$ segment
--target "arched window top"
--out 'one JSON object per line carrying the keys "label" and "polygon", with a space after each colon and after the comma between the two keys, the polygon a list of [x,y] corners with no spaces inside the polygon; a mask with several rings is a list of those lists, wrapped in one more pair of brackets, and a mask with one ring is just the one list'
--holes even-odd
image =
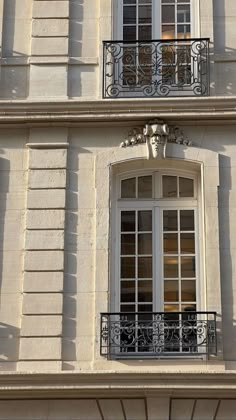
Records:
{"label": "arched window top", "polygon": [[127,174],[120,177],[119,192],[119,198],[122,199],[174,199],[194,199],[197,195],[197,190],[196,175],[190,173],[171,171],[165,170],[167,171],[160,171],[146,172],[131,174]]}

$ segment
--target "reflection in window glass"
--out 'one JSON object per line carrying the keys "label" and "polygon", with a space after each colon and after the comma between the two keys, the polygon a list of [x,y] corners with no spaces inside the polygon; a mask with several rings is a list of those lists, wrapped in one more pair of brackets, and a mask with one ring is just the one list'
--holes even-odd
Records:
{"label": "reflection in window glass", "polygon": [[135,276],[135,258],[133,257],[121,257],[121,278],[125,279],[134,278]]}
{"label": "reflection in window glass", "polygon": [[136,178],[130,178],[121,181],[121,198],[135,198],[136,196]]}
{"label": "reflection in window glass", "polygon": [[164,298],[165,302],[178,302],[179,298],[179,288],[178,281],[174,281],[166,280],[164,282]]}
{"label": "reflection in window glass", "polygon": [[166,231],[176,231],[178,230],[178,226],[177,211],[175,210],[165,210],[163,213],[163,230]]}
{"label": "reflection in window glass", "polygon": [[121,255],[134,255],[135,253],[135,235],[133,234],[122,234],[121,237]]}
{"label": "reflection in window glass", "polygon": [[182,197],[193,197],[194,195],[194,183],[193,179],[186,178],[180,177],[179,180],[179,196]]}
{"label": "reflection in window glass", "polygon": [[183,231],[194,231],[194,211],[192,210],[181,210],[180,213],[180,230]]}
{"label": "reflection in window glass", "polygon": [[164,253],[172,254],[175,253],[175,254],[178,253],[178,234],[164,234]]}
{"label": "reflection in window glass", "polygon": [[122,281],[121,284],[121,302],[135,302],[135,281]]}
{"label": "reflection in window glass", "polygon": [[177,177],[175,176],[163,176],[162,178],[163,182],[162,186],[163,190],[163,197],[167,198],[172,197],[177,197]]}
{"label": "reflection in window glass", "polygon": [[152,257],[138,257],[138,277],[140,278],[144,278],[149,279],[147,278],[152,278]]}
{"label": "reflection in window glass", "polygon": [[138,177],[138,198],[152,198],[152,176],[140,176],[142,177]]}
{"label": "reflection in window glass", "polygon": [[124,232],[134,232],[135,230],[135,211],[122,211],[121,216],[121,231]]}
{"label": "reflection in window glass", "polygon": [[152,211],[148,211],[150,210],[146,211],[139,211],[138,214],[138,230],[141,231],[152,231]]}
{"label": "reflection in window glass", "polygon": [[178,257],[164,257],[164,278],[177,278],[178,276]]}
{"label": "reflection in window glass", "polygon": [[152,254],[152,234],[150,233],[147,233],[143,234],[138,234],[138,253],[139,255],[146,254]]}
{"label": "reflection in window glass", "polygon": [[196,276],[195,267],[195,257],[189,256],[185,256],[187,257],[181,257],[181,277],[184,278],[193,278]]}
{"label": "reflection in window glass", "polygon": [[146,280],[139,280],[138,283],[138,301],[141,302],[152,302],[152,281]]}

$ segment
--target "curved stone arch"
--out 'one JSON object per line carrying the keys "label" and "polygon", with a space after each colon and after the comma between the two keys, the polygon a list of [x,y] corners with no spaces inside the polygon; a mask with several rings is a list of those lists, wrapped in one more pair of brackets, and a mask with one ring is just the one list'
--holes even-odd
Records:
{"label": "curved stone arch", "polygon": [[[164,164],[168,169],[168,164],[175,162],[190,163],[198,167],[201,174],[201,185],[203,224],[205,228],[204,232],[200,240],[203,240],[204,260],[203,266],[205,283],[205,307],[207,311],[216,311],[218,316],[218,329],[220,332],[218,335],[218,359],[222,358],[222,349],[220,345],[221,328],[221,298],[220,275],[219,232],[218,205],[219,167],[219,156],[217,152],[196,147],[188,147],[177,144],[167,144],[167,159],[154,159],[147,161],[146,144],[140,144],[128,148],[112,149],[99,153],[96,158],[95,167],[96,209],[96,274],[95,283],[100,291],[100,285],[103,284],[103,299],[99,299],[99,305],[95,304],[95,308],[97,316],[102,312],[109,312],[109,274],[110,260],[110,229],[113,222],[111,208],[112,197],[111,192],[113,174],[115,169],[122,164],[126,172],[130,163],[136,161],[141,170],[148,166],[154,168]],[[103,250],[103,259],[100,258],[99,250]]]}

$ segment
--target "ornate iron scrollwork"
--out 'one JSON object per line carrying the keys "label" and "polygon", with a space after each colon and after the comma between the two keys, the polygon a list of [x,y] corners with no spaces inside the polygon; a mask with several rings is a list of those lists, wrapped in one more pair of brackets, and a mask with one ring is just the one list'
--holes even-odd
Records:
{"label": "ornate iron scrollwork", "polygon": [[101,354],[110,357],[121,357],[125,355],[131,357],[141,357],[189,356],[216,355],[216,313],[204,312],[166,312],[164,313],[113,313],[101,314]]}
{"label": "ornate iron scrollwork", "polygon": [[209,39],[202,39],[157,40],[147,41],[135,41],[131,42],[125,41],[104,41],[104,98],[147,97],[188,96],[205,96],[209,95]]}

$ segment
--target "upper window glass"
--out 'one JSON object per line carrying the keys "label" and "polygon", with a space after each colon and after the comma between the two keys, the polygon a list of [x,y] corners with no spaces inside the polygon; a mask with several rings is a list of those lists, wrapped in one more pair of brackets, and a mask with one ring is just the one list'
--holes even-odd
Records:
{"label": "upper window glass", "polygon": [[187,39],[191,37],[191,0],[123,0],[123,39],[126,41],[140,40],[145,41],[158,38],[167,39]]}
{"label": "upper window glass", "polygon": [[[167,175],[160,175],[158,172],[153,175],[137,176],[124,179],[121,180],[120,199],[141,199],[164,198],[168,199],[185,198],[194,198],[195,194],[194,187],[194,179],[189,177],[183,176],[178,176],[169,174]],[[160,191],[157,191],[154,185],[158,185],[161,179],[161,186]]]}

